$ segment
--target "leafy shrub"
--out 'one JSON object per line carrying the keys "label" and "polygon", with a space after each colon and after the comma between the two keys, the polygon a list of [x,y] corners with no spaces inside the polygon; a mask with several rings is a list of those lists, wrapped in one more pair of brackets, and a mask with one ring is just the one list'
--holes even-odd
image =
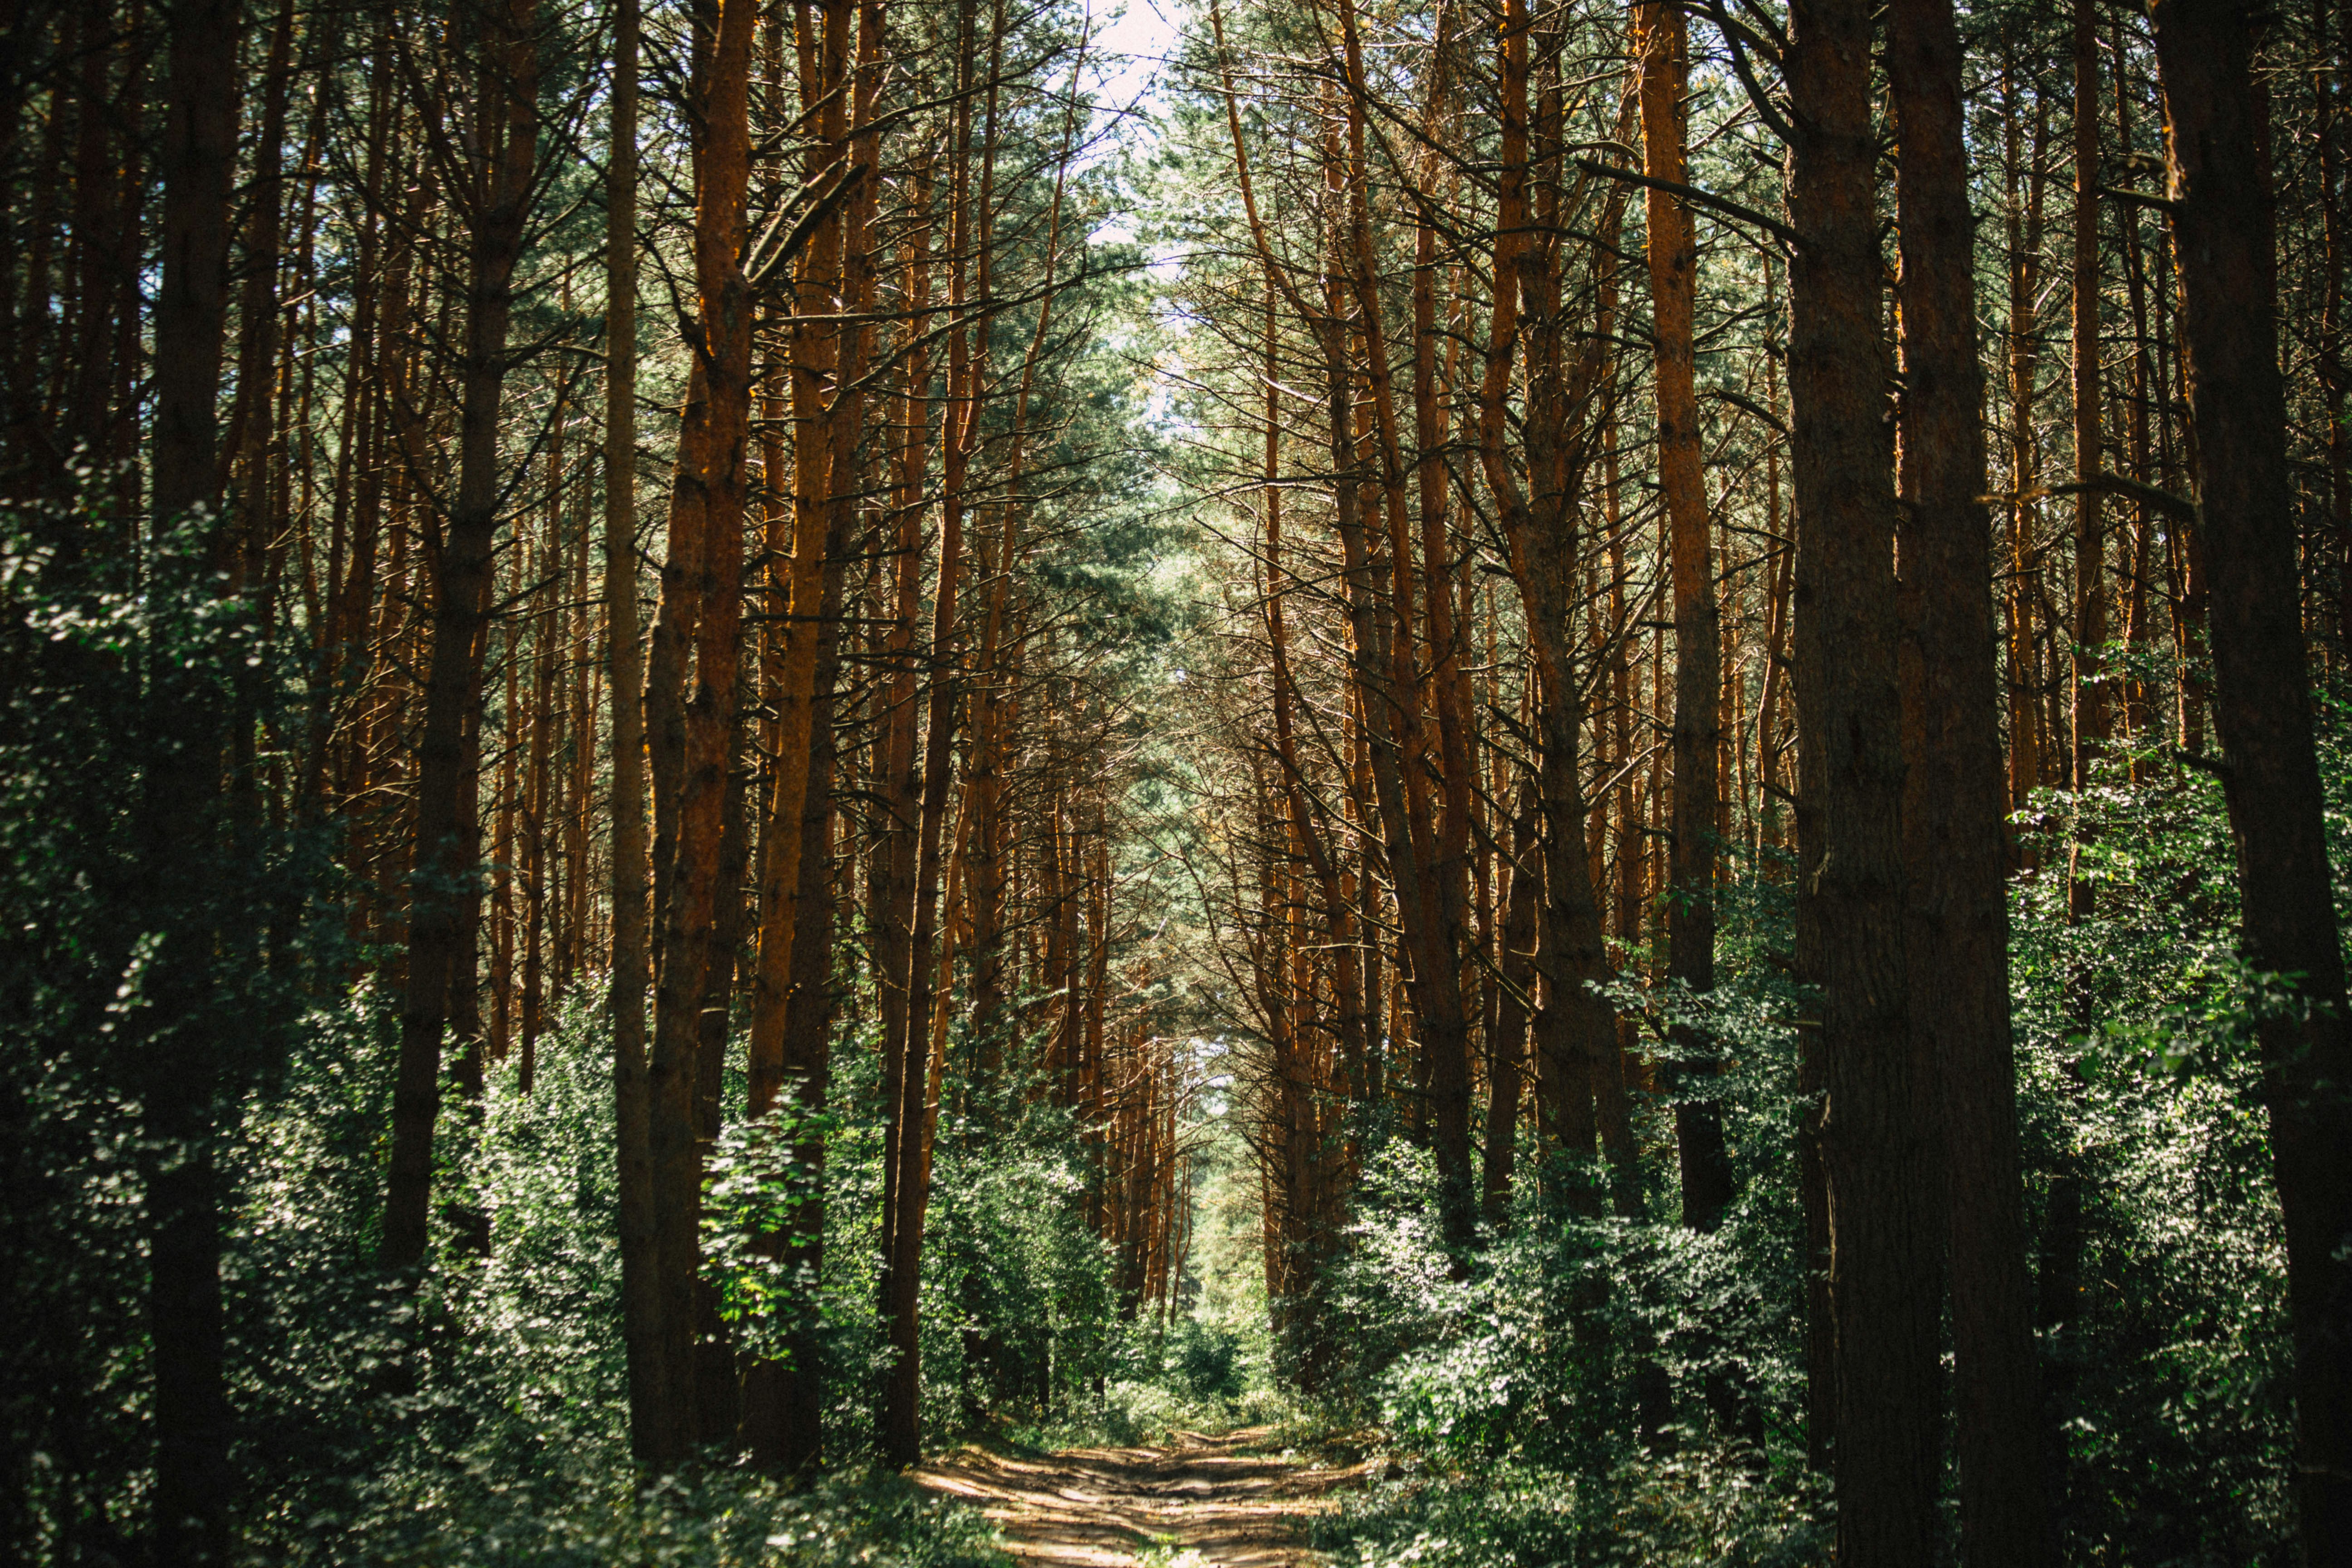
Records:
{"label": "leafy shrub", "polygon": [[625,1563],[692,1568],[996,1568],[1009,1561],[992,1545],[992,1528],[974,1510],[923,1496],[907,1481],[859,1472],[826,1476],[807,1490],[793,1491],[761,1477],[710,1470],[641,1489],[610,1451],[567,1455],[551,1473],[492,1487],[460,1472],[442,1487],[390,1484],[339,1531],[319,1534],[287,1560],[340,1564],[355,1559],[388,1568],[610,1568]]}
{"label": "leafy shrub", "polygon": [[1315,1542],[1344,1568],[1492,1568],[1503,1564],[1568,1568],[1609,1564],[1657,1568],[1727,1564],[1784,1568],[1828,1563],[1830,1541],[1822,1487],[1795,1477],[1761,1481],[1748,1468],[1705,1455],[1660,1456],[1592,1479],[1514,1460],[1483,1467],[1475,1473],[1405,1474],[1344,1496],[1337,1511],[1317,1521]]}
{"label": "leafy shrub", "polygon": [[[1611,997],[1651,1041],[1677,1021],[1699,1025],[1723,1049],[1719,1092],[1740,1195],[1717,1233],[1697,1237],[1677,1225],[1668,1100],[1638,1096],[1635,1132],[1650,1185],[1598,1219],[1567,1199],[1608,1189],[1605,1172],[1552,1168],[1522,1182],[1507,1221],[1471,1255],[1449,1254],[1433,1232],[1434,1179],[1426,1151],[1392,1142],[1371,1160],[1345,1256],[1326,1285],[1347,1373],[1333,1400],[1381,1419],[1408,1471],[1347,1502],[1318,1537],[1344,1563],[1810,1563],[1828,1550],[1824,1484],[1804,1468],[1801,1223],[1794,1138],[1807,1107],[1798,1090],[1786,875],[1768,863],[1727,889],[1717,991],[1699,999],[1627,973]],[[2111,757],[2081,796],[2044,791],[2021,836],[2034,867],[2012,884],[2012,980],[2027,1205],[2037,1271],[2048,1269],[2053,1184],[2070,1173],[2084,1194],[2083,1299],[2042,1345],[2053,1429],[2063,1433],[2065,1485],[2059,1513],[2069,1561],[2261,1564],[2292,1560],[2292,1371],[2279,1226],[2253,1028],[2263,1014],[2302,1006],[2290,978],[2250,973],[2237,954],[2234,864],[2218,784],[2149,757]],[[2331,700],[2322,743],[2337,866],[2352,849],[2352,722]],[[2090,919],[2066,913],[2071,870],[2095,889]],[[1640,1436],[1645,1384],[1664,1432]]]}
{"label": "leafy shrub", "polygon": [[1244,1389],[1243,1337],[1231,1329],[1188,1316],[1176,1320],[1165,1351],[1171,1382],[1189,1400],[1228,1402],[1238,1400]]}

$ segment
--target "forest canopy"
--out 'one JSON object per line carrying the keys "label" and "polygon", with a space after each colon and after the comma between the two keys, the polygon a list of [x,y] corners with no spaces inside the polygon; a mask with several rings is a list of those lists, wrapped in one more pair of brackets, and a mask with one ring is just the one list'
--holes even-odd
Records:
{"label": "forest canopy", "polygon": [[1104,12],[1078,0],[12,0],[0,26],[0,1557],[55,1563],[995,1563],[1009,1542],[903,1478],[961,1445],[1020,1455],[1245,1427],[1360,1482],[1310,1525],[1324,1561],[1389,1563],[2352,1563],[2352,1039],[2339,907],[2352,840],[2351,9],[2222,0],[1213,0]]}

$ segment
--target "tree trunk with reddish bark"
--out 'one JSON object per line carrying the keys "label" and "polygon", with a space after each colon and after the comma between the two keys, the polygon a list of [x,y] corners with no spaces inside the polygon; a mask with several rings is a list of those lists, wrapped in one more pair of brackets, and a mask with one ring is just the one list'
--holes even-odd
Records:
{"label": "tree trunk with reddish bark", "polygon": [[2352,1120],[2343,1092],[2352,1075],[2345,973],[2327,855],[2323,786],[2315,752],[2308,665],[2298,616],[2297,526],[2285,445],[2287,423],[2273,268],[2274,213],[2253,75],[2252,22],[2230,0],[2158,0],[2151,14],[2164,94],[2183,335],[2210,588],[2207,613],[2213,654],[2213,721],[2223,749],[2223,787],[2237,854],[2246,956],[2259,970],[2296,976],[2306,1016],[2271,1016],[2259,1028],[2266,1068],[2274,1173],[2284,1215],[2295,1359],[2296,1489],[2305,1562],[2315,1566],[2352,1562]]}
{"label": "tree trunk with reddish bark", "polygon": [[1905,940],[1911,1044],[1921,1073],[1937,1080],[1943,1200],[1948,1237],[1962,1542],[1969,1563],[2048,1564],[2057,1551],[2043,1483],[2041,1393],[2031,1314],[2010,1013],[2004,782],[2000,750],[1989,509],[1967,161],[1963,134],[1960,46],[1950,0],[1895,0],[1888,13],[1886,66],[1899,132],[1898,213],[1902,372],[1899,467],[1905,771],[1904,856],[1909,884]]}
{"label": "tree trunk with reddish bark", "polygon": [[1796,139],[1790,152],[1788,201],[1796,242],[1789,340],[1798,542],[1795,639],[1798,713],[1812,800],[1800,863],[1799,964],[1820,990],[1821,1140],[1831,1244],[1828,1287],[1835,1335],[1837,1553],[1843,1568],[1898,1568],[1933,1556],[1938,1447],[1936,1419],[1941,1265],[1929,1140],[1937,1110],[1932,1081],[1918,1067],[1906,1010],[1901,806],[1904,784],[1892,531],[1896,502],[1885,413],[1889,369],[1883,323],[1871,85],[1872,12],[1865,0],[1802,0],[1792,7],[1787,68]]}

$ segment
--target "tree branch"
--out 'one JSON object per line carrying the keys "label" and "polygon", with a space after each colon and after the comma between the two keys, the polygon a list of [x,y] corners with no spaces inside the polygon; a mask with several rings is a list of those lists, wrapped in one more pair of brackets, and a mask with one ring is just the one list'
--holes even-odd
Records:
{"label": "tree branch", "polygon": [[1759,227],[1794,247],[1801,244],[1799,233],[1789,225],[1734,201],[1694,186],[1660,179],[1586,158],[1576,158],[1576,164],[1595,175],[1665,192],[1727,217]]}

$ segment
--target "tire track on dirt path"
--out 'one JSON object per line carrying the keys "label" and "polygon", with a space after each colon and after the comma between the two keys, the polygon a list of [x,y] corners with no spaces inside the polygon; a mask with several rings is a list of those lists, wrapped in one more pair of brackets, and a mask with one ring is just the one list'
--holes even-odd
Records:
{"label": "tire track on dirt path", "polygon": [[1002,1532],[1004,1548],[1019,1562],[1063,1568],[1124,1568],[1161,1547],[1190,1568],[1300,1568],[1319,1559],[1303,1544],[1307,1519],[1335,1506],[1334,1490],[1361,1480],[1367,1467],[1321,1468],[1258,1450],[1273,1437],[1272,1427],[1251,1427],[1215,1436],[1179,1432],[1165,1447],[1076,1449],[1031,1458],[967,1447],[911,1472],[909,1478],[932,1493],[978,1506]]}

